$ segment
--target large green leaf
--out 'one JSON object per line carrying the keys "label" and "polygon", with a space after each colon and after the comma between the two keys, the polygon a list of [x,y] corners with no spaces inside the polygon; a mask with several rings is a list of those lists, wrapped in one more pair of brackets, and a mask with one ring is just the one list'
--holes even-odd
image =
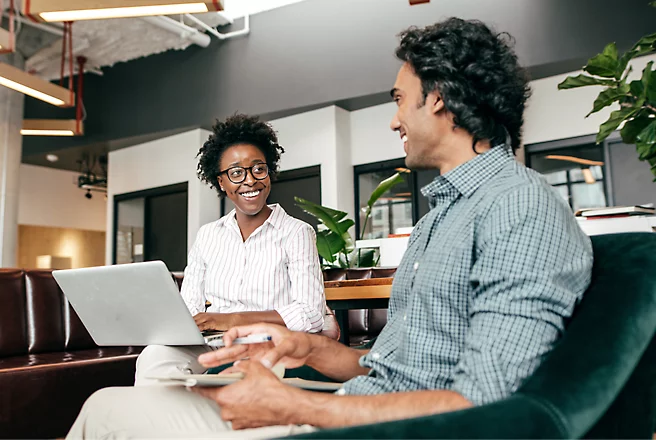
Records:
{"label": "large green leaf", "polygon": [[342,230],[339,225],[340,225],[339,221],[347,215],[347,213],[322,206],[301,198],[295,196],[296,205],[309,214],[312,215],[321,221],[330,230],[338,234],[343,234],[347,230]]}
{"label": "large green leaf", "polygon": [[656,144],[648,144],[637,142],[636,144],[636,148],[639,155],[639,160],[644,161],[651,161],[656,160]]}
{"label": "large green leaf", "polygon": [[630,92],[634,97],[638,98],[642,96],[644,92],[644,86],[642,80],[634,80],[629,84],[630,88]]}
{"label": "large green leaf", "polygon": [[596,142],[600,143],[609,136],[612,132],[616,130],[623,121],[630,118],[638,112],[641,108],[623,108],[616,111],[611,112],[609,119],[600,126],[600,130],[596,138]]}
{"label": "large green leaf", "polygon": [[652,70],[649,72],[647,81],[648,83],[647,87],[646,96],[647,100],[652,103],[656,103],[656,70]]}
{"label": "large green leaf", "polygon": [[597,78],[582,74],[568,77],[565,80],[558,84],[558,89],[562,90],[595,85],[612,86],[616,84],[615,80]]}
{"label": "large green leaf", "polygon": [[363,249],[357,252],[357,256],[356,267],[371,267],[375,266],[375,249]]}
{"label": "large green leaf", "polygon": [[629,94],[630,90],[630,86],[623,82],[620,86],[606,89],[599,94],[593,105],[593,108],[590,112],[586,117],[591,114],[595,113],[619,100],[620,98]]}
{"label": "large green leaf", "polygon": [[317,249],[320,256],[330,263],[334,263],[337,259],[337,255],[344,246],[344,242],[340,235],[338,235],[329,230],[322,230],[317,232]]}
{"label": "large green leaf", "polygon": [[[643,70],[641,80],[643,89],[641,94],[639,97],[644,101],[647,97],[651,87],[655,87],[651,84],[651,80],[653,76],[652,65],[653,67],[654,61],[650,61]],[[638,104],[642,106],[642,103]]]}
{"label": "large green leaf", "polygon": [[652,122],[645,127],[637,136],[636,141],[642,144],[652,145],[656,143],[656,119],[651,118]]}
{"label": "large green leaf", "polygon": [[645,114],[640,114],[632,120],[627,121],[620,131],[623,142],[627,144],[635,144],[638,135],[646,126],[650,124],[655,119],[650,118]]}
{"label": "large green leaf", "polygon": [[404,180],[400,173],[396,173],[388,178],[380,182],[380,183],[372,193],[367,203],[369,207],[372,207],[377,200],[386,192],[396,185],[404,182]]}
{"label": "large green leaf", "polygon": [[620,62],[618,58],[618,51],[615,43],[609,43],[604,49],[602,53],[595,56],[589,60],[587,65],[582,69],[590,74],[606,78],[620,78],[623,71],[620,71]]}

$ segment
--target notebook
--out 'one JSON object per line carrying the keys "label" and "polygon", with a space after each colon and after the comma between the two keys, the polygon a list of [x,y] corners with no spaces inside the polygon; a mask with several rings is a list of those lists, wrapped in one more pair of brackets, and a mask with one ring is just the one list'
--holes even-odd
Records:
{"label": "notebook", "polygon": [[[243,379],[243,373],[236,373],[234,374],[172,374],[165,376],[152,376],[148,378],[158,380],[164,385],[183,385],[189,387],[213,387],[229,385]],[[306,380],[298,378],[284,378],[280,380],[286,384],[292,386],[309,390],[320,391],[338,391],[341,387],[343,383],[336,383]]]}

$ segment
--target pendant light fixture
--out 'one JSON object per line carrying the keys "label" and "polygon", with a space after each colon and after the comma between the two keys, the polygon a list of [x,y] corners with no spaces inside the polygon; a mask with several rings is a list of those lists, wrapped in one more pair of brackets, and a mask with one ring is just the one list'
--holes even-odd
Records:
{"label": "pendant light fixture", "polygon": [[[83,90],[84,78],[84,67],[87,60],[84,56],[77,57],[78,66],[78,70],[76,102],[76,119],[72,120],[46,119],[25,119],[20,133],[25,136],[80,136],[84,134],[84,127],[83,123],[84,117]],[[69,79],[69,89],[72,94],[73,86],[73,63],[72,40],[72,22],[66,22],[64,28],[64,35],[62,56],[61,77],[61,83],[63,86],[63,78],[65,69],[65,65],[68,57]]]}
{"label": "pendant light fixture", "polygon": [[28,16],[37,21],[48,22],[58,22],[148,16],[202,13],[223,10],[223,0],[96,0],[92,1],[86,0],[23,0],[23,14]]}
{"label": "pendant light fixture", "polygon": [[0,85],[13,89],[17,91],[49,103],[56,106],[63,107],[72,107],[75,102],[75,94],[68,89],[58,86],[36,76],[32,75],[6,63],[0,63]]}

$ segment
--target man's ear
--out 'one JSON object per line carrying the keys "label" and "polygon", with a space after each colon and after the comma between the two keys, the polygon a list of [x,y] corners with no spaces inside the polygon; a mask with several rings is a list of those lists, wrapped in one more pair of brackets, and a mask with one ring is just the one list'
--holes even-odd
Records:
{"label": "man's ear", "polygon": [[445,109],[445,105],[440,95],[436,90],[427,94],[425,105],[427,105],[429,109],[432,113],[436,114]]}

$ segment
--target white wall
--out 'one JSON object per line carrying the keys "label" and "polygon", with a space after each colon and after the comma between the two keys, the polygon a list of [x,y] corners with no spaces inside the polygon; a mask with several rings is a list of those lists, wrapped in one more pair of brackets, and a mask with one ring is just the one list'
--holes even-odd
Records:
{"label": "white wall", "polygon": [[78,173],[44,167],[22,164],[20,170],[18,224],[27,225],[76,229],[102,231],[106,231],[106,219],[107,203],[102,193],[93,192],[93,199],[84,198],[87,191],[77,188],[77,179]]}
{"label": "white wall", "polygon": [[333,106],[323,108],[305,113],[270,121],[274,129],[278,132],[280,144],[286,149],[281,158],[280,167],[281,171],[321,165],[321,188],[322,204],[337,209],[344,211],[353,217],[353,182],[352,169],[350,165],[350,123],[348,111]]}
{"label": "white wall", "polygon": [[[196,175],[197,160],[196,154],[210,133],[205,130],[198,129],[109,153],[108,180],[108,206],[106,219],[107,231],[113,231],[113,199],[114,195],[127,193],[180,183],[188,182],[188,250],[192,246],[199,228],[204,224],[215,220],[219,217],[220,205],[216,192],[200,182]],[[112,234],[107,233],[106,263],[110,264],[112,260]]]}
{"label": "white wall", "polygon": [[351,165],[357,165],[399,158],[405,156],[402,142],[398,133],[390,130],[390,123],[396,111],[396,103],[388,103],[356,111],[350,113],[351,121]]}

